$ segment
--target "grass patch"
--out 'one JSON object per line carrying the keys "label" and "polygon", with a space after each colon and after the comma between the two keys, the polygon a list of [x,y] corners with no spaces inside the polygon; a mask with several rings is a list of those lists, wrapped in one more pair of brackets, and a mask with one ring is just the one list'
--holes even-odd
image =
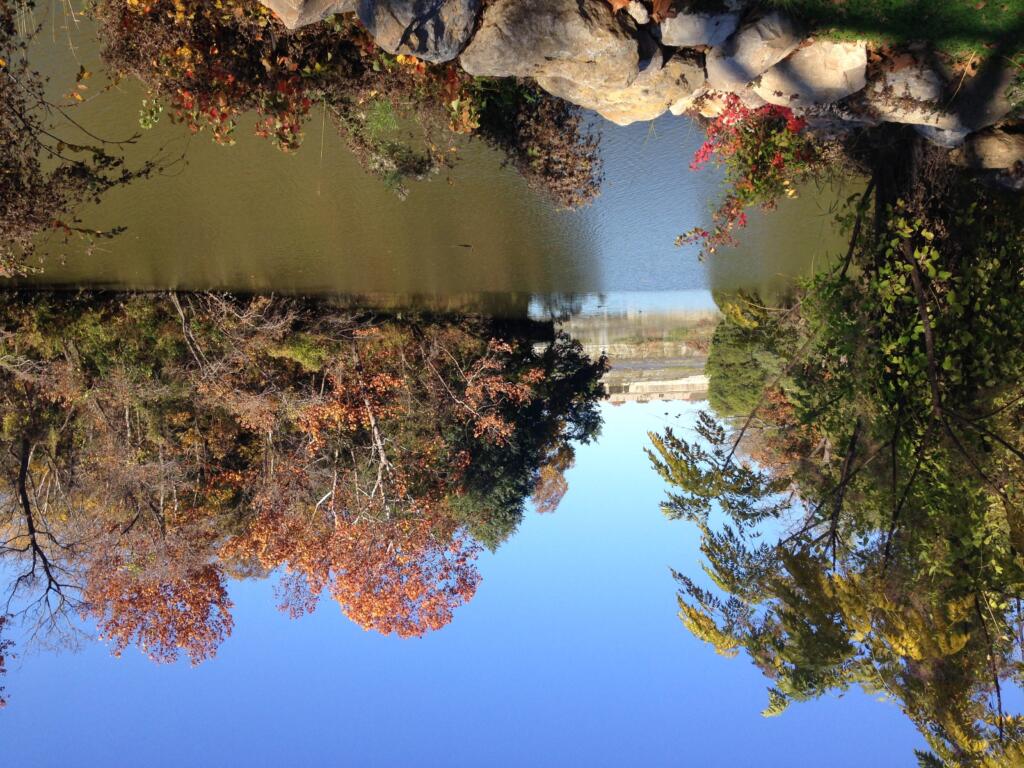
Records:
{"label": "grass patch", "polygon": [[899,45],[917,42],[929,43],[937,50],[957,58],[973,54],[981,58],[996,53],[1008,55],[1024,46],[1024,0],[765,0],[765,5],[786,10],[806,20],[817,33],[838,39],[866,39],[884,44]]}

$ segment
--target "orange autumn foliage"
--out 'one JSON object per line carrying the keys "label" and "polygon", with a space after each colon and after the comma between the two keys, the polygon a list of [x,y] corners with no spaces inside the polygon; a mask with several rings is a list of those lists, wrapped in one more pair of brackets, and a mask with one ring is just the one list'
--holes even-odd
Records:
{"label": "orange autumn foliage", "polygon": [[536,511],[541,514],[550,514],[556,510],[568,490],[568,484],[564,473],[574,465],[575,452],[567,446],[563,446],[540,468],[539,475],[534,491],[531,497]]}
{"label": "orange autumn foliage", "polygon": [[[5,451],[0,452],[0,523],[11,533],[6,560],[19,574],[13,592],[22,614],[52,637],[81,630],[70,622],[88,618],[117,656],[132,644],[158,662],[210,659],[233,629],[226,579],[280,576],[281,606],[295,616],[310,611],[325,593],[361,628],[413,638],[450,624],[457,609],[474,597],[480,578],[475,561],[483,546],[494,549],[517,529],[525,498],[537,489],[552,509],[565,488],[557,473],[572,463],[570,440],[588,440],[600,425],[595,408],[605,363],[590,361],[568,337],[556,335],[538,348],[550,328],[477,318],[381,318],[308,302],[263,298],[243,300],[194,293],[154,298],[85,296],[68,305],[62,297],[10,295],[0,302],[0,348],[14,363],[0,370],[0,420]],[[0,672],[8,645],[0,640]]]}
{"label": "orange autumn foliage", "polygon": [[233,605],[228,596],[222,572],[216,565],[206,564],[173,576],[152,576],[134,571],[127,562],[115,557],[99,562],[89,575],[84,593],[88,614],[96,620],[102,637],[111,643],[113,655],[118,656],[130,645],[135,644],[154,661],[166,663],[176,661],[183,652],[194,665],[214,656],[219,646],[231,633],[233,622],[230,612]]}
{"label": "orange autumn foliage", "polygon": [[335,370],[326,375],[331,387],[321,400],[305,409],[299,416],[298,428],[311,437],[309,448],[311,453],[321,449],[325,441],[325,432],[331,431],[354,432],[361,429],[370,429],[376,419],[401,415],[394,398],[404,382],[391,372],[381,372],[369,376],[366,381],[349,375],[347,371]]}
{"label": "orange autumn foliage", "polygon": [[480,578],[474,562],[480,548],[458,533],[437,530],[444,522],[426,512],[417,517],[379,521],[340,517],[314,524],[307,516],[268,512],[257,517],[243,536],[231,540],[221,549],[222,558],[256,559],[267,569],[286,568],[279,592],[281,608],[296,617],[313,610],[325,589],[351,620],[365,629],[408,638],[448,625],[456,608],[472,599]]}
{"label": "orange autumn foliage", "polygon": [[521,406],[533,396],[534,388],[543,378],[543,372],[537,368],[530,369],[517,380],[508,378],[508,372],[501,356],[510,354],[513,350],[507,342],[492,340],[488,344],[486,355],[476,362],[465,376],[466,386],[465,401],[473,416],[473,434],[500,445],[505,444],[515,431],[515,425],[502,415],[501,411],[506,405]]}

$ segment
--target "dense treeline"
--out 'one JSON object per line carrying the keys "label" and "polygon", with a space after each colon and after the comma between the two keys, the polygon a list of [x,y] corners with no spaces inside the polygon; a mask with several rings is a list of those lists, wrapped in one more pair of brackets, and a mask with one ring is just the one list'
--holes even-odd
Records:
{"label": "dense treeline", "polygon": [[0,295],[0,555],[11,578],[5,612],[39,636],[60,637],[77,631],[79,614],[92,619],[116,653],[133,644],[159,661],[184,655],[196,663],[212,655],[233,627],[226,579],[281,571],[280,604],[294,616],[311,610],[325,590],[360,627],[411,637],[446,625],[457,607],[472,597],[479,578],[473,560],[482,546],[496,548],[520,523],[526,498],[536,492],[540,509],[552,509],[566,488],[559,472],[572,463],[572,441],[588,441],[598,432],[604,361],[587,359],[577,344],[545,324],[520,324],[474,318],[378,317],[295,300],[187,295]]}

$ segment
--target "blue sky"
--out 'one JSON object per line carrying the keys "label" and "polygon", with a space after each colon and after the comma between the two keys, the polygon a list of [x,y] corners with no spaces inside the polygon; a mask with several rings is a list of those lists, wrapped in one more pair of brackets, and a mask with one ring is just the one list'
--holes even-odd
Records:
{"label": "blue sky", "polygon": [[275,609],[270,582],[234,584],[236,630],[214,660],[198,668],[154,665],[133,650],[116,660],[98,643],[77,653],[37,654],[17,660],[7,680],[11,703],[0,717],[3,764],[13,766],[441,766],[786,766],[911,766],[919,737],[895,706],[857,693],[796,706],[779,718],[761,719],[766,683],[745,658],[725,659],[689,635],[677,618],[670,568],[696,570],[696,540],[689,525],[664,521],[657,508],[664,489],[642,453],[647,431],[690,421],[694,408],[685,404],[604,406],[606,421],[600,442],[580,449],[564,503],[554,515],[529,515],[517,536],[481,563],[484,580],[473,602],[459,610],[452,625],[421,640],[385,638],[357,629],[327,600],[314,615],[293,622]]}

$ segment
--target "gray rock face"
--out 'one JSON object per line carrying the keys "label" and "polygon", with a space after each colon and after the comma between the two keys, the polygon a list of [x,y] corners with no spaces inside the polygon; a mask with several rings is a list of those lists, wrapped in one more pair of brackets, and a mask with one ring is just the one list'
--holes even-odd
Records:
{"label": "gray rock face", "polygon": [[867,62],[866,47],[864,43],[836,43],[828,41],[816,41],[809,45],[801,48],[763,74],[754,90],[769,103],[786,106],[807,107],[835,102],[863,89],[866,83],[865,75]]}
{"label": "gray rock face", "polygon": [[956,152],[954,159],[958,162],[971,168],[992,170],[1013,168],[1017,163],[1024,163],[1024,133],[1013,133],[996,129],[970,135],[963,147]]}
{"label": "gray rock face", "polygon": [[430,62],[446,62],[457,57],[472,36],[480,6],[480,0],[358,0],[358,16],[379,46],[390,53],[412,55]]}
{"label": "gray rock face", "polygon": [[260,0],[261,4],[273,11],[286,27],[293,30],[305,26],[321,22],[332,15],[356,11],[357,0]]}
{"label": "gray rock face", "polygon": [[960,89],[950,106],[960,117],[961,121],[973,131],[992,125],[1007,116],[1013,107],[1011,100],[1011,90],[1020,74],[1019,67],[1007,63],[998,57],[993,57],[983,68]]}
{"label": "gray rock face", "polygon": [[648,121],[657,118],[672,107],[685,102],[699,92],[704,82],[703,68],[697,63],[677,54],[665,62],[659,49],[631,84],[624,88],[593,88],[586,84],[560,77],[538,77],[537,82],[546,91],[574,103],[595,111],[607,119],[619,125],[626,125],[639,121]]}
{"label": "gray rock face", "polygon": [[945,74],[921,63],[916,63],[910,66],[895,70],[883,72],[882,78],[872,83],[872,91],[877,92],[886,92],[894,98],[922,102],[937,102],[941,100],[946,84]]}
{"label": "gray rock face", "polygon": [[803,33],[795,21],[782,12],[773,11],[742,27],[720,46],[713,48],[707,59],[707,72],[709,87],[721,91],[737,90],[753,80],[794,51],[803,39]]}
{"label": "gray rock face", "polygon": [[698,94],[694,104],[698,113],[702,116],[708,118],[714,118],[725,112],[730,94],[736,96],[744,107],[751,109],[756,109],[767,104],[752,88],[746,87],[727,92],[708,89],[704,89],[702,93]]}
{"label": "gray rock face", "polygon": [[719,13],[715,14],[697,13],[681,13],[676,16],[662,21],[660,25],[661,39],[665,45],[683,47],[708,46],[712,47],[721,45],[734,33],[739,23],[740,13]]}
{"label": "gray rock face", "polygon": [[921,126],[932,129],[928,136],[937,140],[945,138],[948,146],[950,138],[958,134],[962,138],[973,131],[992,125],[1007,115],[1012,107],[1006,93],[1016,74],[999,62],[991,64],[972,78],[950,81],[947,75],[919,61],[895,70],[884,71],[865,90],[865,103],[873,114],[884,120]]}
{"label": "gray rock face", "polygon": [[928,125],[920,125],[914,125],[915,131],[931,143],[946,148],[954,148],[960,146],[969,134],[969,130],[965,128],[947,129],[939,128]]}
{"label": "gray rock face", "polygon": [[915,62],[909,66],[896,70],[887,70],[869,84],[864,92],[865,101],[872,115],[891,123],[905,123],[909,125],[923,125],[943,131],[965,132],[966,126],[956,115],[943,109],[946,81],[943,75],[921,62]]}
{"label": "gray rock face", "polygon": [[635,33],[635,22],[626,14],[613,15],[605,0],[496,0],[486,8],[479,28],[460,59],[463,69],[475,76],[513,76],[543,78],[550,84],[563,80],[593,90],[603,88],[624,88],[631,84],[639,72],[639,51]]}
{"label": "gray rock face", "polygon": [[848,135],[859,128],[861,124],[854,121],[849,121],[830,115],[810,115],[805,117],[809,130],[817,137],[823,139],[835,139]]}

